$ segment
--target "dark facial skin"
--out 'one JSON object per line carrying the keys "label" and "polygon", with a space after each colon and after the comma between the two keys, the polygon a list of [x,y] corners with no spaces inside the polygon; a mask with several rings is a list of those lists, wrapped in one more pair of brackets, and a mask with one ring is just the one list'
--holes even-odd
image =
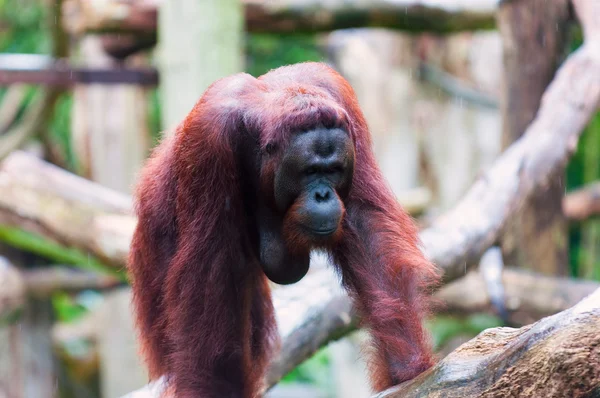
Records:
{"label": "dark facial skin", "polygon": [[295,134],[284,152],[274,175],[274,210],[263,204],[259,213],[260,259],[265,273],[270,280],[279,284],[289,284],[297,282],[308,272],[310,249],[314,247],[325,247],[333,242],[342,222],[344,211],[344,201],[350,190],[354,167],[354,149],[352,141],[347,132],[341,129],[320,128]]}

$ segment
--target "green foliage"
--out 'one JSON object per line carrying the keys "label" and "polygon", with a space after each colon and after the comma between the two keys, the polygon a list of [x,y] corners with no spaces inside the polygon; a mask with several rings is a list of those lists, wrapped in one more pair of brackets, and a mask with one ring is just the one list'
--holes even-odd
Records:
{"label": "green foliage", "polygon": [[52,302],[55,313],[59,322],[71,322],[76,320],[93,310],[99,307],[104,300],[102,293],[90,290],[86,290],[77,294],[71,294],[64,292],[59,292],[52,295]]}
{"label": "green foliage", "polygon": [[452,338],[459,335],[464,335],[475,336],[481,332],[489,328],[498,327],[503,325],[502,321],[498,318],[491,315],[480,313],[482,314],[474,314],[464,318],[453,316],[436,316],[427,323],[427,327],[431,334],[433,343],[434,349],[439,349]]}
{"label": "green foliage", "polygon": [[255,76],[262,75],[270,70],[284,65],[310,61],[321,61],[323,57],[316,44],[316,37],[312,35],[286,35],[264,34],[247,34],[246,50],[248,55],[246,71]]}
{"label": "green foliage", "polygon": [[[573,223],[570,227],[569,241],[570,247],[570,258],[571,274],[575,276],[600,280],[600,219],[596,218],[577,223]],[[576,151],[568,165],[566,170],[567,190],[575,189],[587,184],[600,180],[600,112],[592,120],[583,133]]]}
{"label": "green foliage", "polygon": [[39,0],[0,0],[0,52],[23,53],[48,53],[51,45],[50,40],[50,36],[44,28],[44,17],[46,9]]}
{"label": "green foliage", "polygon": [[[50,10],[46,3],[37,0],[0,0],[0,52],[10,53],[47,54],[51,52],[51,35],[48,28],[47,14]],[[58,151],[63,155],[70,170],[76,170],[76,162],[71,150],[70,139],[70,124],[72,97],[69,93],[61,95],[56,104],[48,128],[48,132],[50,139]],[[28,92],[17,119],[20,118],[41,88],[33,85]],[[7,88],[0,88],[0,101],[4,94]]]}
{"label": "green foliage", "polygon": [[[572,223],[569,227],[569,248],[570,270],[572,276],[600,280],[600,219],[596,218],[577,223]],[[584,185],[600,180],[600,112],[592,119],[582,135],[575,153],[568,164],[566,170],[566,187],[567,191],[579,188]],[[574,51],[584,42],[581,28],[577,26],[573,31],[570,51]]]}
{"label": "green foliage", "polygon": [[0,241],[7,243],[11,246],[46,258],[52,260],[57,263],[75,265],[81,268],[101,273],[115,276],[125,281],[125,276],[123,273],[105,265],[98,259],[75,248],[65,247],[59,244],[46,239],[44,237],[12,227],[4,225],[0,225]]}
{"label": "green foliage", "polygon": [[319,384],[317,383],[321,382],[327,381],[326,373],[329,373],[329,369],[330,363],[327,348],[325,348],[320,350],[309,359],[297,367],[282,379],[282,383],[298,382]]}
{"label": "green foliage", "polygon": [[298,383],[309,384],[316,387],[322,391],[332,393],[334,390],[333,380],[331,372],[331,365],[327,346],[319,351],[309,359],[297,367],[291,372],[284,377],[281,381],[282,384]]}
{"label": "green foliage", "polygon": [[57,146],[59,151],[64,156],[68,170],[78,170],[79,167],[75,153],[73,151],[73,147],[71,141],[71,114],[73,103],[73,95],[69,92],[65,92],[58,98],[53,111],[53,116],[48,127],[48,134],[51,142]]}
{"label": "green foliage", "polygon": [[52,301],[53,306],[58,322],[71,322],[76,320],[80,318],[88,312],[88,310],[85,306],[78,302],[69,294],[62,292],[53,294]]}
{"label": "green foliage", "polygon": [[148,117],[147,117],[149,129],[151,136],[153,147],[158,143],[161,137],[161,128],[162,124],[161,115],[161,108],[159,90],[155,88],[151,90],[149,94],[148,113]]}

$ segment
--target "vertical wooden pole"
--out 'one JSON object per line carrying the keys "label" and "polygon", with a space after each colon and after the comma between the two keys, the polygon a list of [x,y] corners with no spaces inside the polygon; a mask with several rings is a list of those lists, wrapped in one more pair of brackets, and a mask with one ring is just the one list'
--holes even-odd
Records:
{"label": "vertical wooden pole", "polygon": [[162,2],[159,12],[159,45],[163,128],[168,132],[184,118],[208,86],[217,79],[239,72],[243,69],[242,54],[243,14],[240,0],[171,0]]}
{"label": "vertical wooden pole", "polygon": [[[52,305],[49,299],[43,299],[27,298],[24,304],[18,319],[15,323],[1,324],[0,329],[0,398],[56,398],[57,390],[56,361],[53,352],[51,331],[54,320],[54,315]],[[10,263],[17,265],[25,264],[31,256],[8,248],[1,244],[0,249],[3,254],[10,255]],[[7,261],[1,258],[0,261]]]}
{"label": "vertical wooden pole", "polygon": [[[503,39],[504,65],[504,90],[501,108],[503,120],[503,147],[507,147],[521,136],[536,114],[544,91],[552,79],[559,64],[565,55],[569,15],[569,6],[567,0],[548,1],[544,0],[517,0],[502,3],[497,16],[498,26]],[[515,264],[547,274],[566,274],[568,267],[567,226],[561,210],[561,199],[564,193],[564,172],[554,177],[548,186],[538,190],[519,214],[515,215],[507,227],[502,244],[507,263]]]}
{"label": "vertical wooden pole", "polygon": [[[148,125],[148,90],[143,87],[125,84],[108,86],[97,84],[90,85],[76,85],[74,89],[74,99],[72,123],[73,144],[82,175],[110,188],[126,193],[131,192],[136,176],[148,154],[151,140]],[[98,37],[84,37],[81,42],[80,51],[87,66],[100,67],[116,67],[116,62],[104,53]]]}
{"label": "vertical wooden pole", "polygon": [[134,321],[131,309],[131,291],[128,287],[112,292],[108,296],[98,312],[98,318],[100,322],[97,332],[98,347],[101,358],[100,364],[101,376],[101,389],[102,397],[120,397],[145,385],[149,380],[145,365],[137,354],[139,350],[136,339],[137,333],[134,327]]}

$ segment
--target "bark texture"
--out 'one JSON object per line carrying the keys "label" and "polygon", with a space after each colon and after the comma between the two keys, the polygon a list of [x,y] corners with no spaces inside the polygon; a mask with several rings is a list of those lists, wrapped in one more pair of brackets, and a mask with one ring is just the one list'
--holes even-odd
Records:
{"label": "bark texture", "polygon": [[[501,104],[503,123],[502,142],[505,149],[524,134],[527,127],[534,119],[539,108],[544,91],[553,78],[556,70],[565,55],[570,14],[568,0],[559,0],[550,2],[543,0],[505,2],[501,5],[497,15],[498,25],[503,41],[504,67],[504,91]],[[502,244],[506,262],[551,275],[566,275],[568,266],[567,227],[566,220],[561,210],[561,202],[564,191],[564,170],[558,169],[551,177],[547,185],[537,190],[507,226]]]}
{"label": "bark texture", "polygon": [[600,290],[596,290],[593,294],[570,309],[520,329],[500,328],[488,329],[472,340],[464,344],[433,367],[415,379],[377,395],[375,398],[407,398],[426,397],[430,398],[495,397],[595,397],[600,391]]}

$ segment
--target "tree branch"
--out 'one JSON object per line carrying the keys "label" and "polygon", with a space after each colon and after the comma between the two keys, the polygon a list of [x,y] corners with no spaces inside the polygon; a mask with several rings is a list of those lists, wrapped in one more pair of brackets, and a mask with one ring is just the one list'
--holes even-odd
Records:
{"label": "tree branch", "polygon": [[523,136],[507,149],[494,164],[490,170],[477,180],[458,205],[421,234],[426,252],[443,271],[445,280],[453,280],[465,273],[465,265],[475,264],[482,254],[497,238],[508,217],[515,212],[538,187],[546,186],[555,171],[564,167],[569,157],[575,149],[581,133],[597,109],[600,102],[600,57],[595,57],[593,45],[584,45],[566,60],[545,92],[538,114]]}
{"label": "tree branch", "polygon": [[34,269],[20,270],[4,258],[0,256],[0,325],[3,319],[10,319],[12,315],[19,311],[25,303],[27,297],[46,298],[58,291],[75,292],[88,289],[103,290],[113,288],[124,284],[118,278],[61,266],[53,266]]}
{"label": "tree branch", "polygon": [[69,173],[61,169],[22,152],[13,152],[0,166],[0,240],[8,241],[14,246],[46,256],[56,262],[72,264],[81,261],[81,265],[100,260],[117,268],[124,266],[136,220],[131,215],[131,198],[85,179]]}
{"label": "tree branch", "polygon": [[107,275],[60,266],[52,266],[41,268],[21,271],[26,290],[28,295],[40,298],[47,297],[58,291],[76,292],[89,289],[98,290],[104,290],[114,288],[123,284],[123,282],[117,278]]}
{"label": "tree branch", "polygon": [[[563,311],[573,306],[600,287],[599,283],[591,281],[546,276],[521,269],[509,269],[503,269],[501,281],[505,290],[504,297],[504,303],[508,313],[508,322],[512,325],[527,325],[547,316]],[[465,276],[441,288],[435,295],[435,299],[442,304],[438,311],[456,314],[470,314],[478,312],[495,313],[483,276],[478,271],[472,271]]]}
{"label": "tree branch", "polygon": [[[520,271],[504,271],[503,280],[517,285],[507,285],[506,299],[512,310],[511,318],[517,324],[560,309],[564,311],[535,324],[518,329],[503,328],[489,329],[461,347],[440,362],[436,367],[413,380],[383,393],[374,398],[407,397],[455,397],[478,396],[490,386],[497,391],[489,397],[511,396],[515,388],[549,379],[556,380],[555,391],[576,391],[571,388],[577,381],[562,373],[578,369],[595,375],[577,386],[588,389],[598,384],[600,377],[599,347],[600,337],[597,331],[600,326],[600,291],[596,283],[540,276]],[[339,291],[336,299],[328,301],[328,311],[314,311],[314,304],[322,301],[334,278],[329,272],[317,272],[301,289],[279,289],[274,292],[280,331],[284,337],[283,352],[271,366],[267,382],[272,385],[293,368],[292,364],[319,349],[314,337],[326,333],[341,335],[353,326],[351,309]],[[482,278],[474,272],[466,277],[441,289],[436,296],[447,301],[447,311],[478,311],[489,307]],[[159,380],[122,398],[156,398],[160,396],[163,380]],[[563,356],[575,352],[582,355],[574,355],[566,368],[549,368],[540,373],[539,365],[565,362]],[[290,334],[300,320],[304,320],[302,332]],[[517,363],[515,370],[504,369],[506,362]],[[489,380],[498,380],[491,375],[501,372],[500,380],[494,386]],[[595,291],[594,295],[579,304],[577,300]],[[466,297],[464,289],[474,289]],[[518,377],[528,378],[520,384]],[[536,396],[542,389],[535,389]],[[529,355],[522,355],[525,349]],[[315,321],[305,321],[314,317]],[[571,340],[572,345],[565,346]]]}
{"label": "tree branch", "polygon": [[488,329],[472,340],[464,344],[429,370],[410,381],[377,395],[376,398],[451,397],[563,396],[567,391],[569,397],[592,397],[600,392],[600,293],[598,289],[594,293],[570,309],[520,329],[504,328]]}
{"label": "tree branch", "polygon": [[566,217],[570,219],[579,221],[584,220],[590,217],[600,215],[600,182],[595,182],[575,191],[569,193],[562,202],[562,207]]}

